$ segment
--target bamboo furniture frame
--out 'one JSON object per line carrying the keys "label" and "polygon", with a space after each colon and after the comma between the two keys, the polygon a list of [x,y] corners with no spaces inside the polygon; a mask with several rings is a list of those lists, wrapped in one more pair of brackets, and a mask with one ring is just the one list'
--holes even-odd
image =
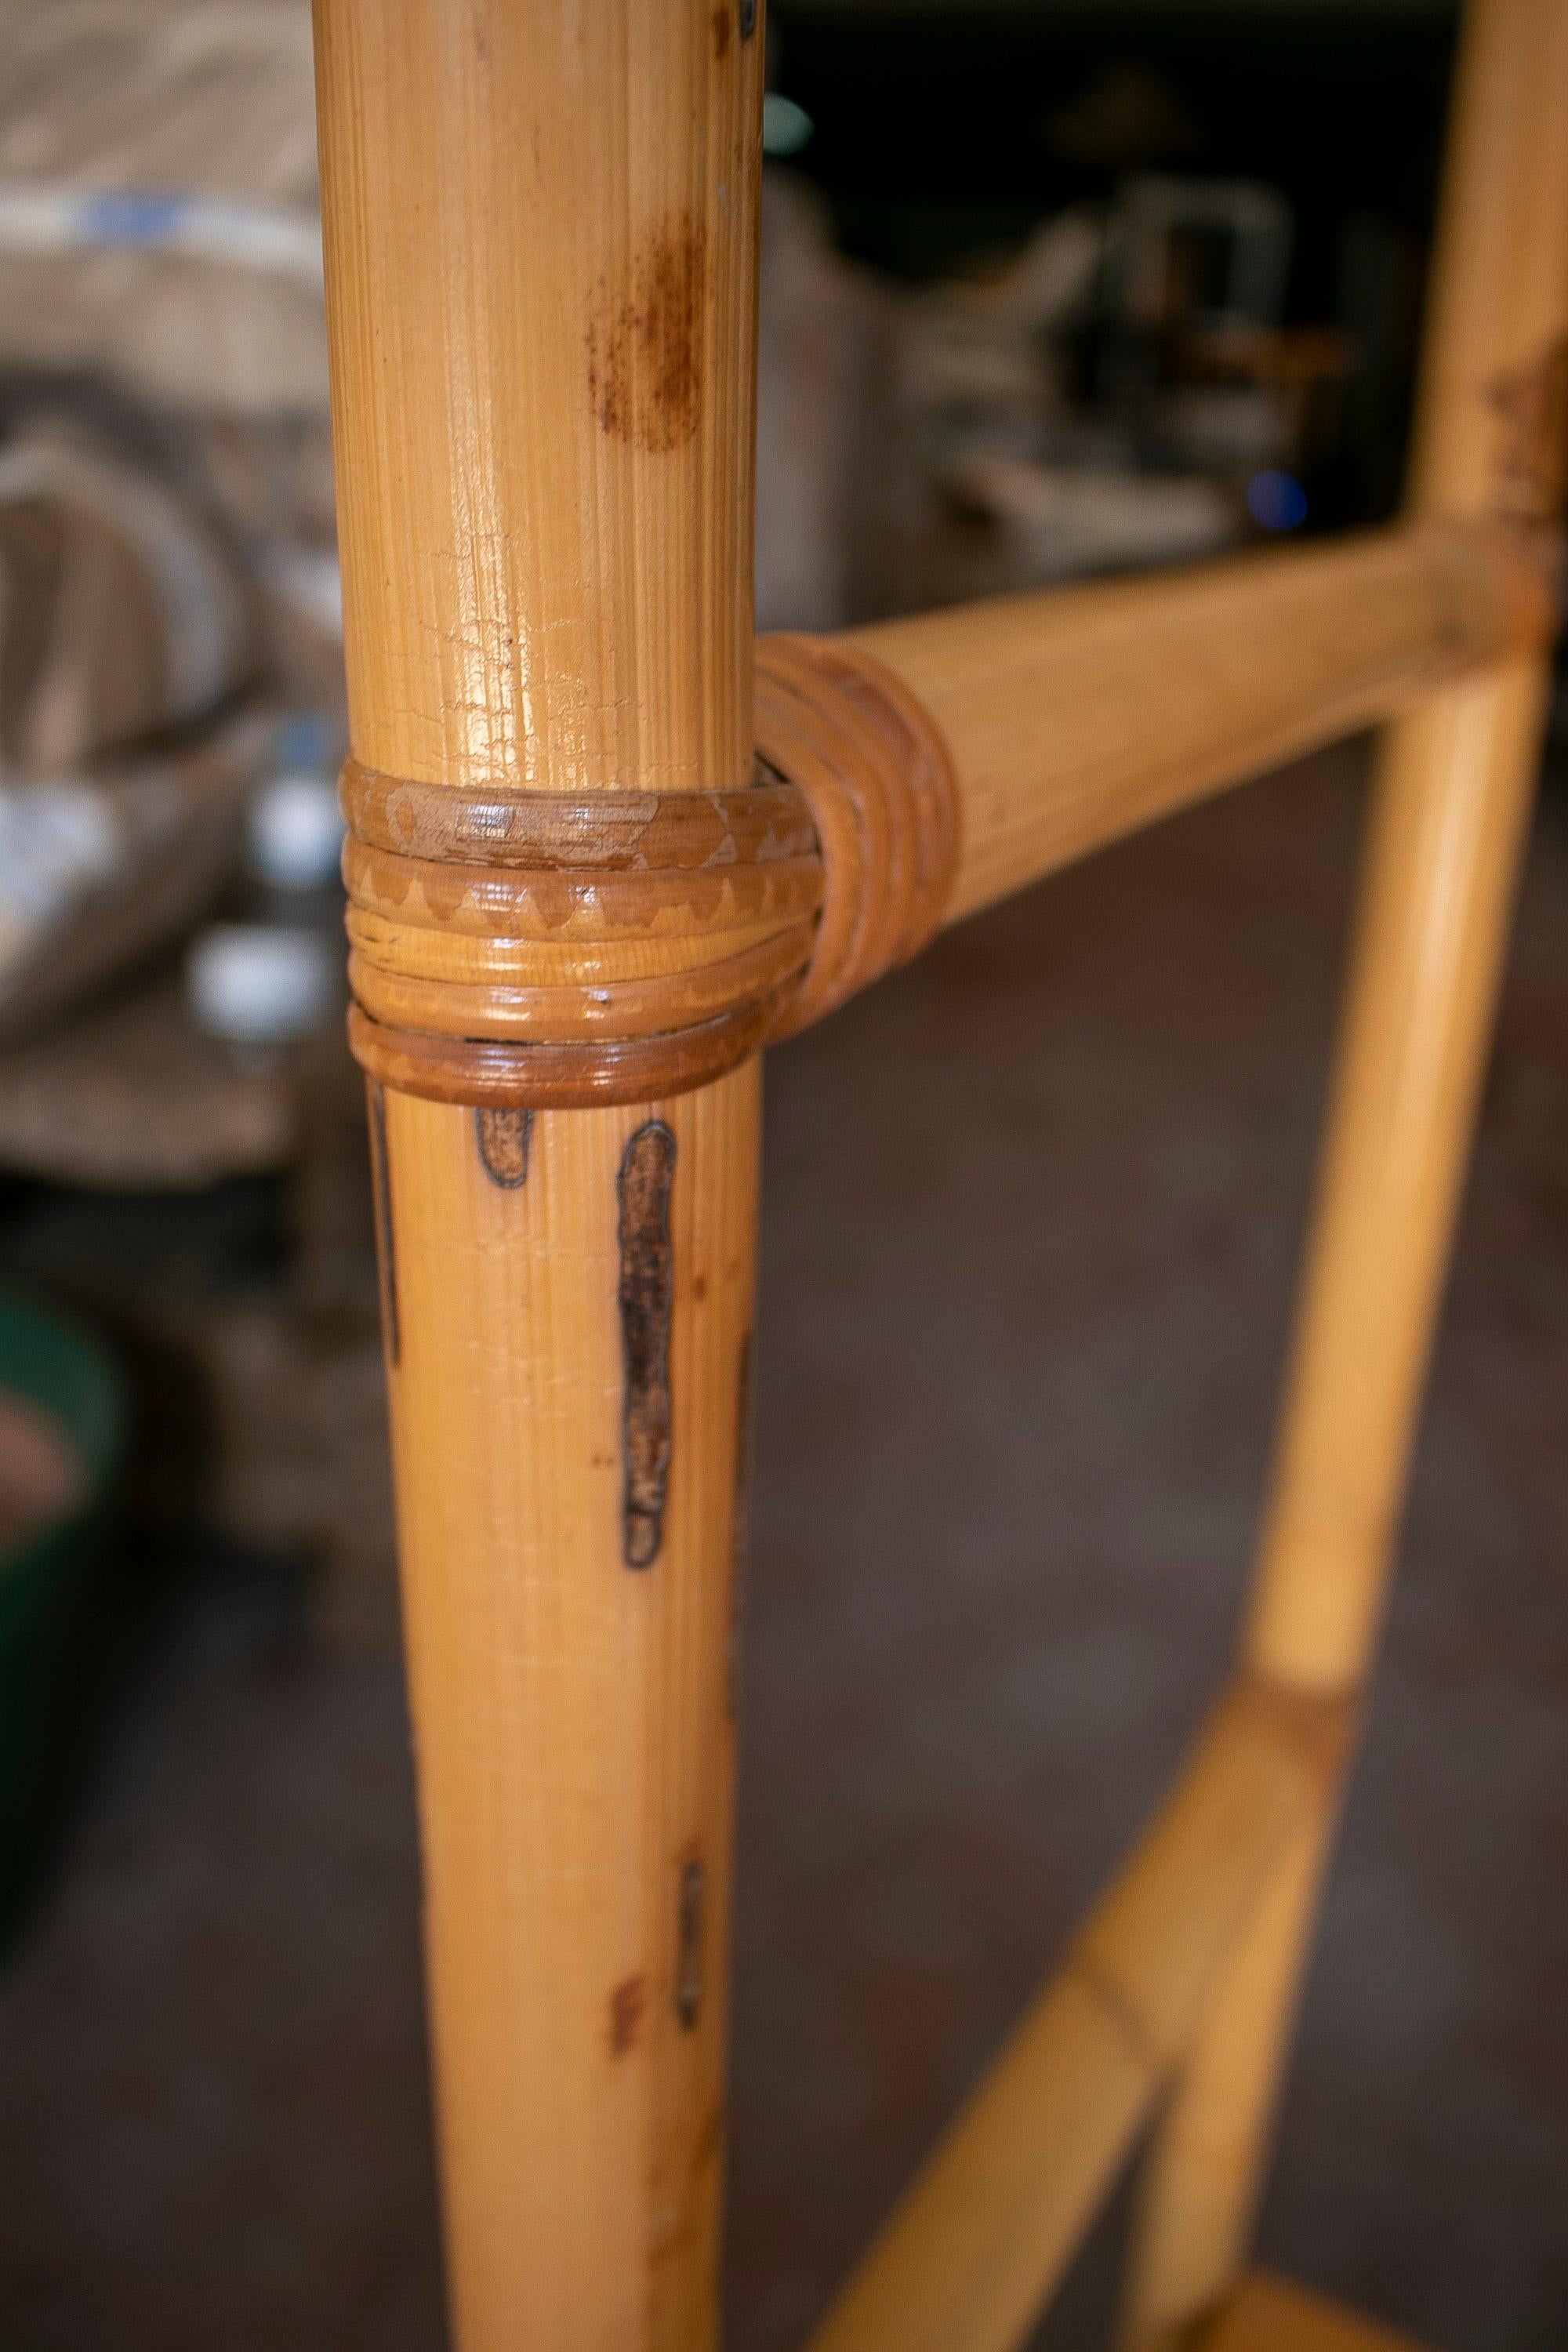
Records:
{"label": "bamboo furniture frame", "polygon": [[318,79],[353,755],[345,772],[355,1047],[369,1074],[454,2325],[459,2352],[690,2352],[715,2344],[734,1734],[731,1622],[742,1546],[761,1044],[804,1024],[961,917],[1129,830],[1349,729],[1387,720],[1348,1009],[1274,1488],[1237,1666],[1157,1820],[811,2340],[813,2352],[1001,2352],[1022,2342],[1142,2127],[1154,2119],[1123,2320],[1124,2351],[1394,2343],[1269,2281],[1244,2281],[1246,2240],[1311,1916],[1373,1643],[1480,1073],[1539,743],[1553,618],[1568,296],[1568,0],[1474,0],[1464,47],[1409,510],[1394,529],[1174,576],[1019,598],[808,640],[751,641],[752,440],[762,33],[753,0],[317,0]]}

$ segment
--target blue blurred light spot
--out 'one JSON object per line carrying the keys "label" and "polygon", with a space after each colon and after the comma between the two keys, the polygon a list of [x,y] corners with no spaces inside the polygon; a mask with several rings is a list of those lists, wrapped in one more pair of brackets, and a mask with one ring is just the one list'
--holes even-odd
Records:
{"label": "blue blurred light spot", "polygon": [[168,240],[190,208],[189,197],[177,192],[130,190],[96,191],[86,196],[82,209],[87,233],[100,243],[124,247],[156,247]]}
{"label": "blue blurred light spot", "polygon": [[771,156],[784,156],[799,152],[812,138],[815,126],[809,115],[795,101],[778,93],[769,92],[764,95],[763,113],[763,144],[764,153]]}
{"label": "blue blurred light spot", "polygon": [[1263,470],[1253,476],[1247,483],[1246,494],[1247,508],[1255,522],[1264,530],[1289,531],[1298,528],[1306,519],[1309,502],[1301,484],[1288,473],[1276,470]]}

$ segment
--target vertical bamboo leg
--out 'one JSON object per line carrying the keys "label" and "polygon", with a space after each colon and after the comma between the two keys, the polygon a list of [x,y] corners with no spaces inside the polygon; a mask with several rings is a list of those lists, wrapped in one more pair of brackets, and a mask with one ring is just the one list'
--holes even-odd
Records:
{"label": "vertical bamboo leg", "polygon": [[[402,1571],[426,1871],[427,1953],[455,2337],[462,2352],[684,2352],[713,2343],[732,1796],[730,1631],[753,1253],[759,1090],[754,1062],[698,1093],[621,1108],[478,1110],[373,1087]],[[352,734],[357,760],[393,777],[461,790],[689,792],[737,786],[751,777],[751,495],[760,36],[752,5],[686,0],[317,0],[318,80]]]}
{"label": "vertical bamboo leg", "polygon": [[[1388,731],[1383,752],[1347,1010],[1276,1476],[1244,1647],[1249,1670],[1300,1690],[1352,1695],[1363,1685],[1378,1627],[1424,1377],[1468,1153],[1540,742],[1548,666],[1531,658],[1444,694]],[[1415,513],[1492,517],[1531,530],[1550,521],[1560,503],[1564,327],[1568,327],[1568,0],[1474,0],[1461,58],[1453,144],[1437,255],[1412,504]],[[1225,2295],[1242,2261],[1330,1831],[1331,1791],[1320,1827],[1290,1857],[1226,1978],[1152,2152],[1135,2242],[1123,2332],[1130,2347],[1165,2346]]]}

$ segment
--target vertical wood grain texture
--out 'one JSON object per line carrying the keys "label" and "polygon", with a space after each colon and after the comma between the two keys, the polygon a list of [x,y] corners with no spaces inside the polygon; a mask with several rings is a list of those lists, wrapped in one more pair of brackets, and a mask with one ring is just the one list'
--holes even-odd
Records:
{"label": "vertical wood grain texture", "polygon": [[391,1383],[395,1473],[426,1886],[429,1972],[458,2342],[462,2346],[699,2346],[710,2340],[721,2162],[732,1766],[730,1673],[740,1441],[736,1391],[752,1325],[758,1070],[755,1063],[711,1088],[653,1108],[675,1143],[668,1218],[676,1284],[668,1366],[672,1420],[661,1547],[642,1570],[625,1564],[626,1465],[619,1190],[627,1147],[648,1122],[645,1108],[536,1115],[525,1183],[497,1187],[479,1156],[468,1115],[390,1093],[385,1099],[404,1352]]}
{"label": "vertical wood grain texture", "polygon": [[712,0],[317,0],[319,113],[351,728],[357,758],[393,774],[472,787],[500,777],[553,790],[727,788],[751,774],[750,673],[760,33],[745,40]]}
{"label": "vertical wood grain texture", "polygon": [[[401,1560],[426,1887],[426,1938],[454,2335],[460,2352],[700,2352],[713,2342],[721,2154],[732,1764],[731,1663],[741,1379],[752,1326],[759,1087],[755,1064],[700,1093],[619,1110],[488,1113],[384,1094],[387,1291],[398,1300],[399,1350],[389,1369]],[[318,89],[351,734],[362,763],[434,784],[708,791],[749,774],[753,350],[762,38],[736,0],[317,0]],[[662,1301],[653,1332],[668,1392],[658,1444],[658,1527],[628,1569],[623,1170],[631,1139],[653,1123],[670,1139]]]}
{"label": "vertical wood grain texture", "polygon": [[[1422,1391],[1468,1151],[1540,750],[1550,668],[1538,656],[1446,691],[1388,730],[1380,762],[1342,1034],[1277,1464],[1243,1653],[1249,1668],[1308,1692],[1352,1692],[1366,1676],[1381,1618]],[[1417,517],[1503,516],[1527,528],[1549,522],[1561,503],[1564,331],[1568,331],[1568,0],[1474,0],[1460,56],[1452,142],[1435,263],[1410,504]],[[1242,2262],[1314,1904],[1321,1854],[1294,1856],[1233,1965],[1150,2161],[1124,2327],[1129,2346],[1166,2346],[1224,2297]]]}

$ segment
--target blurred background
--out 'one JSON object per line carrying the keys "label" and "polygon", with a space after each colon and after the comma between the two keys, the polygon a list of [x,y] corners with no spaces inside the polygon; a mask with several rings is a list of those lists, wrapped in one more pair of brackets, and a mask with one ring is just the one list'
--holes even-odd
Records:
{"label": "blurred background", "polygon": [[[16,2352],[437,2352],[444,2340],[417,1948],[417,1890],[361,1092],[343,1045],[334,769],[345,749],[307,5],[279,0],[0,0],[0,2341]],[[1352,743],[1168,824],[944,937],[919,964],[770,1059],[758,1444],[745,1691],[729,2300],[734,2352],[793,2344],[990,2052],[1163,1782],[1225,1652],[1262,1486],[1362,814],[1366,746]],[[759,626],[816,628],[999,590],[1159,565],[1387,516],[1398,499],[1456,13],[1441,0],[772,1],[765,128],[757,589]],[[1568,2337],[1568,858],[1556,726],[1376,1707],[1326,1914],[1262,2231],[1265,2257],[1456,2352],[1558,2352]],[[1059,2352],[1096,2344],[1121,2213],[1111,2212],[1041,2341]]]}

